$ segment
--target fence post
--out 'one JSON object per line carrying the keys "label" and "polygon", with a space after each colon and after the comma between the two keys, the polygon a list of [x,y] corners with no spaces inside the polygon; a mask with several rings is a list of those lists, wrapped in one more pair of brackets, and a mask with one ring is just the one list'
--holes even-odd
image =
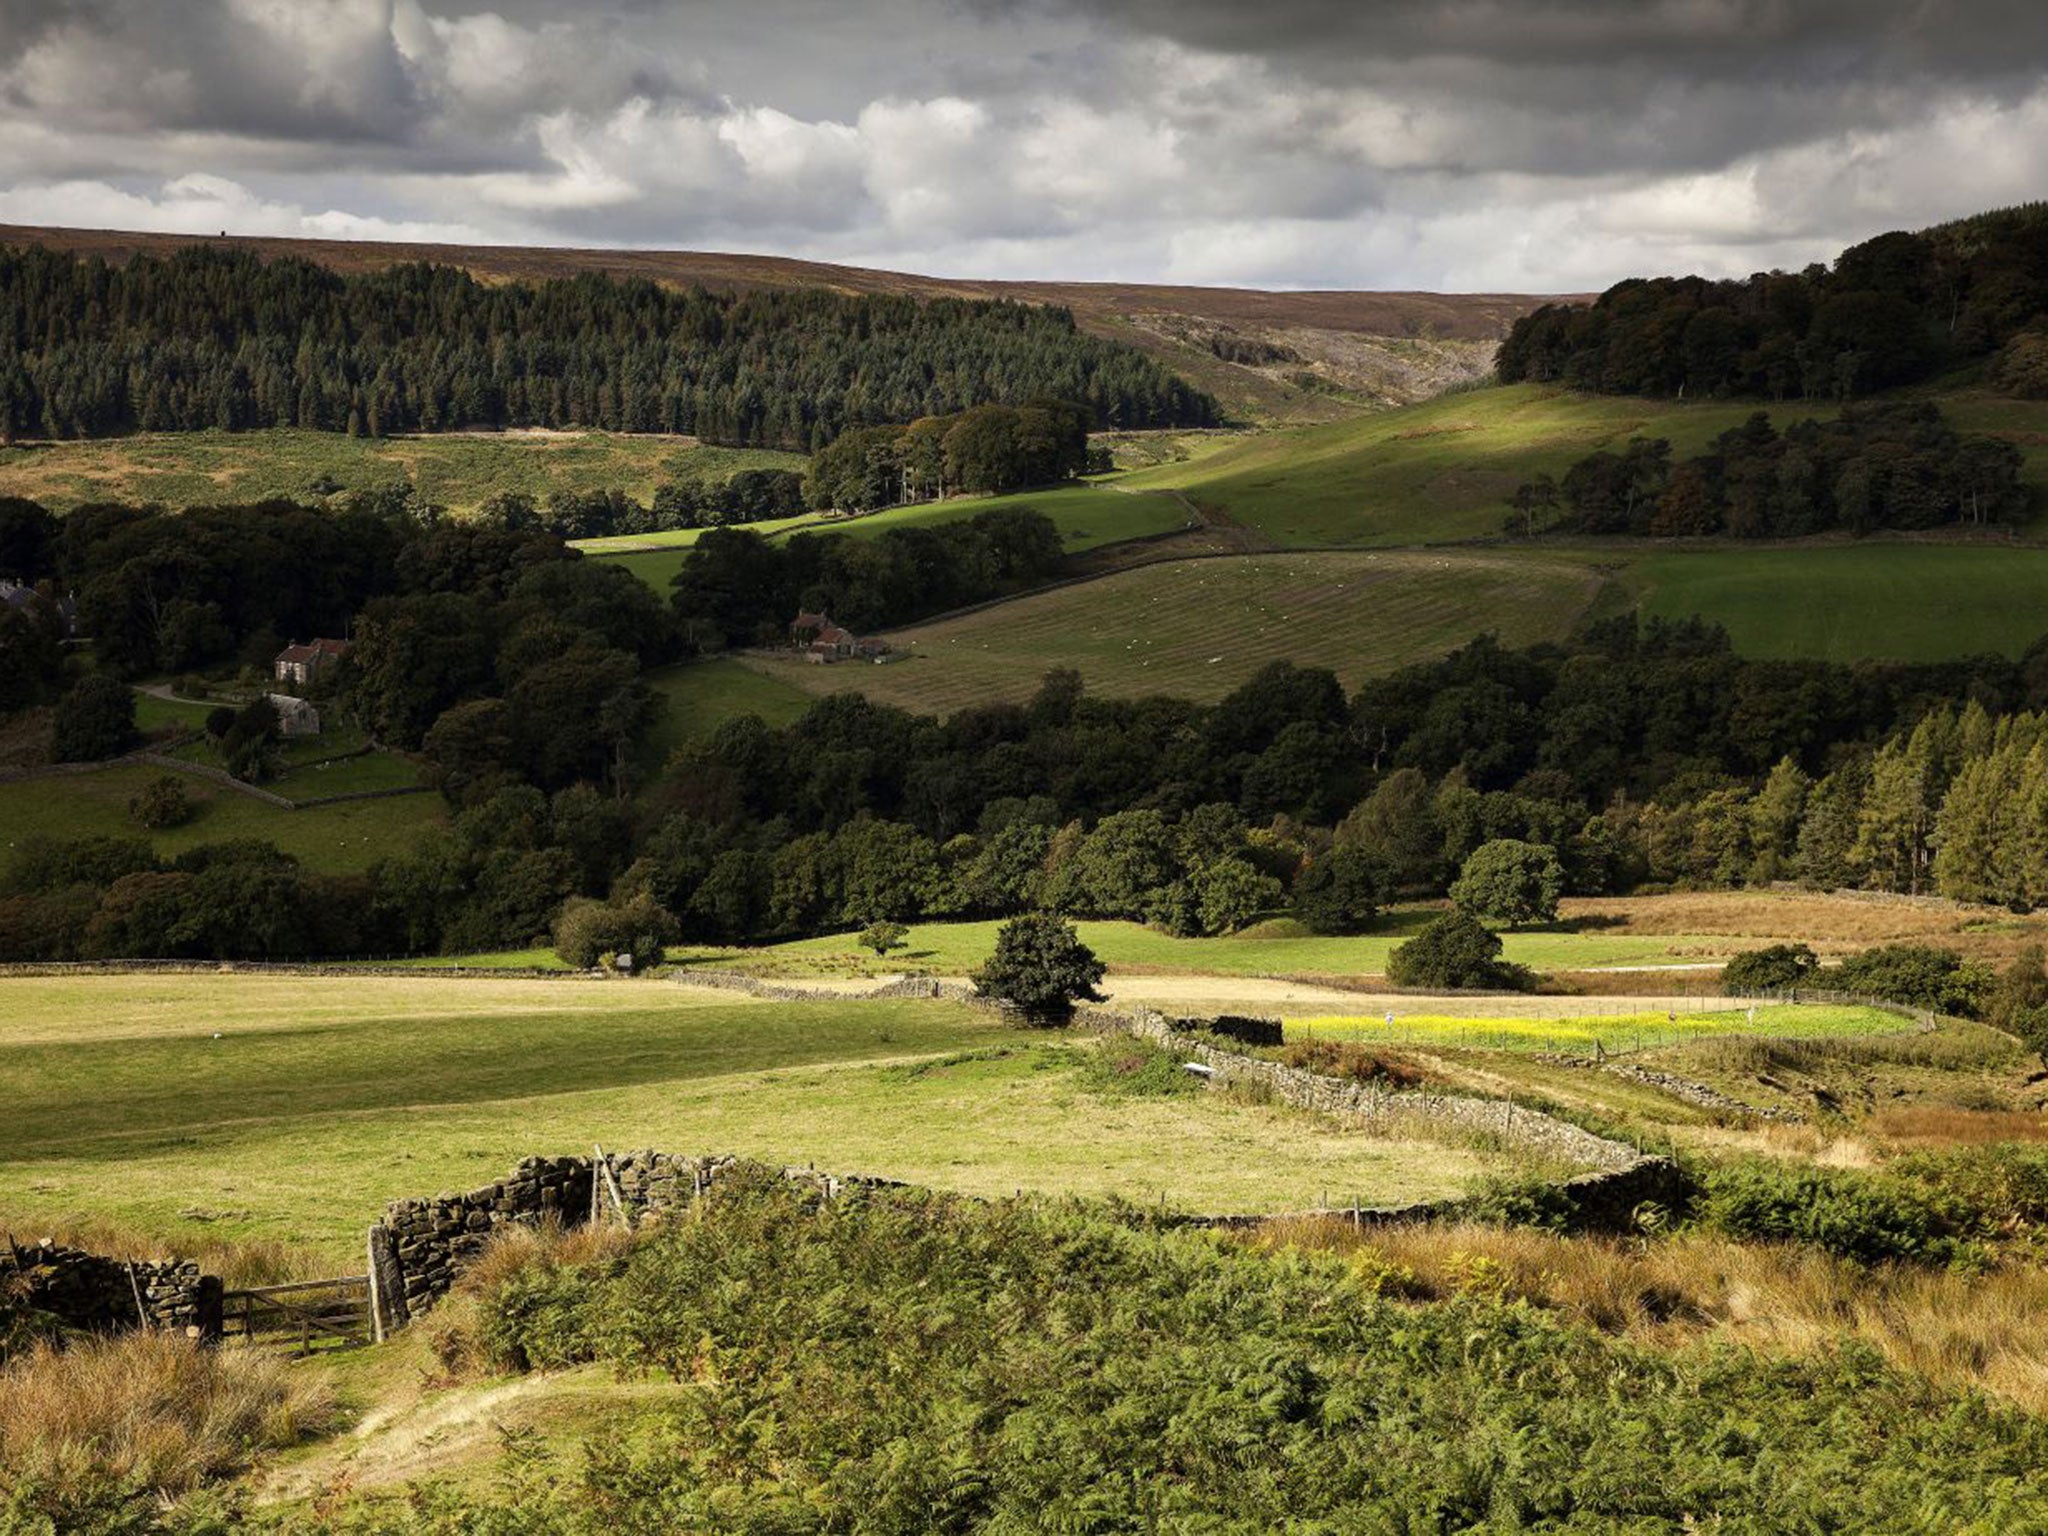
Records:
{"label": "fence post", "polygon": [[373,1226],[366,1236],[366,1271],[368,1291],[368,1307],[372,1343],[382,1343],[385,1339],[376,1235],[377,1229]]}

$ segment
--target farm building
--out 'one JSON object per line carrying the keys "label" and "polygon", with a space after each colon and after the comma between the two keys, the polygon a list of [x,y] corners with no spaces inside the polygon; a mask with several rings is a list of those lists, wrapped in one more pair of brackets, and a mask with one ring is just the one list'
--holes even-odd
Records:
{"label": "farm building", "polygon": [[849,660],[884,661],[893,653],[887,642],[874,638],[862,638],[834,622],[826,613],[799,612],[791,627],[793,642],[804,651],[807,660],[814,664],[828,664]]}
{"label": "farm building", "polygon": [[348,641],[318,637],[310,642],[289,645],[277,655],[274,661],[274,676],[277,681],[290,683],[300,687],[307,686],[338,662],[348,651]]}
{"label": "farm building", "polygon": [[[0,603],[19,611],[26,611],[38,596],[38,590],[30,584],[0,577]],[[47,590],[43,595],[53,604],[65,637],[75,634],[77,605],[75,598],[69,595],[59,596]]]}
{"label": "farm building", "polygon": [[276,712],[280,736],[288,738],[300,738],[318,736],[323,728],[318,708],[308,701],[288,694],[271,693],[266,696]]}

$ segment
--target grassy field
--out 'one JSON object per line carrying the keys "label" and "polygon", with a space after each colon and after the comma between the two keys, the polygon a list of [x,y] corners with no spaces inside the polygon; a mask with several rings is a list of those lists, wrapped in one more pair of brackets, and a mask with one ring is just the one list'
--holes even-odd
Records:
{"label": "grassy field", "polygon": [[1671,619],[1705,614],[1727,628],[1740,654],[1770,658],[1940,660],[1992,651],[2016,657],[2048,631],[2048,548],[1875,543],[1845,547],[1742,549],[1648,555],[1634,561],[1622,576],[1646,613]]}
{"label": "grassy field", "polygon": [[[1583,396],[1544,386],[1519,385],[1468,391],[1387,413],[1249,437],[1200,458],[1136,472],[1125,482],[1133,489],[1177,489],[1291,546],[1407,544],[1496,535],[1507,512],[1502,502],[1515,485],[1541,471],[1560,476],[1574,460],[1637,435],[1668,438],[1679,456],[1691,455],[1759,408],[1755,402],[1680,403],[1627,397]],[[2037,488],[2048,488],[2048,406],[1966,390],[1939,393],[1943,408],[1960,428],[2009,435],[2026,454],[2025,479]],[[1834,414],[1826,405],[1798,403],[1769,407],[1777,423]]]}
{"label": "grassy field", "polygon": [[1489,1163],[1459,1148],[1375,1140],[1290,1113],[1209,1096],[1136,1097],[1091,1089],[1085,1042],[1019,1030],[956,1004],[899,1001],[791,1006],[664,984],[462,979],[115,976],[0,981],[0,1224],[38,1234],[81,1212],[174,1239],[180,1233],[312,1244],[343,1264],[359,1257],[362,1229],[390,1198],[485,1183],[527,1153],[649,1146],[688,1152],[727,1151],[992,1195],[1022,1188],[1171,1199],[1192,1209],[1304,1209],[1326,1187],[1391,1201],[1456,1190]]}
{"label": "grassy field", "polygon": [[1677,1004],[1664,1011],[1583,1012],[1568,999],[1556,1011],[1531,1015],[1448,1014],[1434,1011],[1434,1000],[1412,1014],[1393,1007],[1383,1013],[1288,1018],[1285,1022],[1288,1039],[1324,1039],[1414,1046],[1516,1051],[1616,1052],[1680,1045],[1697,1040],[1738,1035],[1760,1035],[1779,1040],[1899,1034],[1911,1027],[1898,1016],[1875,1008],[1789,1005],[1736,1009],[1687,1009]]}
{"label": "grassy field", "polygon": [[1448,551],[1439,553],[1292,554],[1161,563],[1014,600],[999,607],[897,631],[890,638],[903,658],[888,666],[812,666],[795,657],[748,655],[745,663],[779,684],[815,693],[854,690],[911,708],[944,713],[978,701],[1027,698],[1052,666],[1076,666],[1095,690],[1111,696],[1171,695],[1206,700],[1219,699],[1272,659],[1328,666],[1350,686],[1402,664],[1440,655],[1487,629],[1514,645],[1561,637],[1594,601],[1602,575],[1584,560]]}
{"label": "grassy field", "polygon": [[662,668],[648,674],[647,681],[667,702],[667,711],[650,734],[648,748],[657,763],[677,748],[707,739],[725,722],[752,713],[776,728],[792,723],[813,703],[813,696],[730,658],[715,658]]}
{"label": "grassy field", "polygon": [[[1178,497],[1170,494],[1128,493],[1107,484],[1089,483],[998,497],[957,498],[943,502],[890,509],[858,518],[826,520],[811,516],[765,521],[743,526],[771,539],[800,532],[842,533],[852,537],[874,537],[891,529],[929,526],[965,519],[987,509],[1008,508],[1036,510],[1047,516],[1060,531],[1065,549],[1072,553],[1180,529],[1188,523],[1188,513]],[[621,563],[665,596],[686,552],[704,532],[693,529],[580,541],[577,546],[592,555]]]}
{"label": "grassy field", "polygon": [[[379,859],[409,849],[423,829],[442,820],[443,806],[438,796],[415,795],[323,805],[287,811],[188,775],[182,780],[198,814],[179,827],[147,834],[127,815],[128,799],[165,770],[142,763],[98,771],[0,784],[0,858],[31,834],[65,837],[100,835],[148,838],[159,851],[170,855],[200,844],[246,838],[267,840],[317,870],[336,873],[359,872]],[[308,795],[342,793],[336,786],[369,772],[389,773],[389,767],[355,768],[344,762],[330,770],[304,769],[279,785],[295,793],[302,781]],[[387,760],[373,758],[352,761],[373,766]]]}
{"label": "grassy field", "polygon": [[[1389,913],[1375,933],[1346,937],[1314,936],[1292,919],[1275,919],[1225,937],[1177,938],[1132,922],[1083,920],[1074,924],[1081,938],[1114,972],[1211,974],[1223,976],[1377,977],[1383,974],[1387,954],[1436,914],[1429,908],[1408,908]],[[878,961],[846,933],[751,949],[679,950],[671,956],[680,964],[735,965],[764,974],[795,977],[892,975],[910,969],[943,975],[964,975],[992,953],[998,920],[911,924],[905,948]],[[1542,970],[1573,970],[1620,966],[1697,963],[1702,955],[1727,954],[1750,945],[1747,941],[1692,934],[1632,934],[1596,931],[1523,931],[1503,934],[1506,959]]]}
{"label": "grassy field", "polygon": [[516,492],[543,501],[553,492],[622,489],[644,504],[659,484],[677,478],[723,479],[741,468],[803,466],[802,456],[771,451],[712,448],[691,438],[584,432],[523,432],[429,435],[371,440],[297,429],[252,432],[146,433],[123,438],[0,447],[0,494],[30,497],[60,512],[89,501],[159,502],[173,507],[274,497],[305,498],[317,482],[355,489],[390,487],[410,479],[428,500],[463,513],[497,493]]}

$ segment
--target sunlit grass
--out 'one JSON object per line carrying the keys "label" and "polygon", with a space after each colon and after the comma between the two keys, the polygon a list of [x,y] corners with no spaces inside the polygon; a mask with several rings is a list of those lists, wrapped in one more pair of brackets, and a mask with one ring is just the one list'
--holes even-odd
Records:
{"label": "sunlit grass", "polygon": [[1550,1016],[1464,1016],[1395,1010],[1377,1014],[1308,1016],[1285,1020],[1288,1038],[1450,1046],[1501,1050],[1589,1052],[1596,1047],[1610,1053],[1658,1047],[1699,1039],[1742,1034],[1787,1038],[1806,1038],[1895,1033],[1910,1027],[1899,1016],[1876,1009],[1817,1005],[1776,1005],[1693,1012],[1676,1003],[1663,1011],[1588,1013],[1562,1007]]}

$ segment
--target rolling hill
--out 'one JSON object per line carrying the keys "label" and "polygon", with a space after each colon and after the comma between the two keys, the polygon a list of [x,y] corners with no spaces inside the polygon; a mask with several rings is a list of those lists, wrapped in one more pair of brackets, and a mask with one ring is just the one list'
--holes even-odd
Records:
{"label": "rolling hill", "polygon": [[[1510,491],[1538,472],[1560,476],[1574,461],[1600,449],[1620,449],[1632,436],[1666,437],[1679,457],[1701,452],[1713,438],[1763,409],[1779,427],[1795,420],[1836,414],[1829,404],[1727,400],[1689,403],[1573,392],[1552,386],[1521,384],[1459,391],[1411,408],[1338,422],[1239,437],[1205,456],[1137,471],[1122,482],[1130,490],[1177,490],[1270,538],[1279,547],[1370,547],[1455,542],[1500,535]],[[2039,496],[2048,495],[2048,403],[2016,400],[1974,388],[1914,392],[1934,399],[1960,430],[2007,436],[2026,458],[2022,478]]]}
{"label": "rolling hill", "polygon": [[1218,399],[1234,416],[1253,421],[1319,421],[1428,397],[1450,383],[1477,377],[1490,368],[1494,348],[1515,319],[1546,301],[1546,296],[1343,291],[1293,292],[1166,285],[953,279],[756,255],[705,252],[443,245],[183,235],[0,225],[0,245],[38,244],[112,262],[196,244],[231,244],[265,257],[298,256],[346,273],[373,271],[412,261],[463,267],[481,280],[526,281],[600,273],[717,291],[817,287],[850,294],[906,294],[928,298],[999,298],[1069,307],[1085,331],[1139,347]]}

